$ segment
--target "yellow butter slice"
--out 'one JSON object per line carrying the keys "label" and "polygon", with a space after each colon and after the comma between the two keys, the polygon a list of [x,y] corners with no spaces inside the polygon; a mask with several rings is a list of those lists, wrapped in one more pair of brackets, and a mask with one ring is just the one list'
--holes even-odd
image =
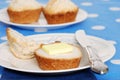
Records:
{"label": "yellow butter slice", "polygon": [[55,43],[53,44],[43,45],[42,48],[45,52],[51,55],[55,54],[68,53],[73,51],[73,49],[72,45],[70,45],[66,43]]}

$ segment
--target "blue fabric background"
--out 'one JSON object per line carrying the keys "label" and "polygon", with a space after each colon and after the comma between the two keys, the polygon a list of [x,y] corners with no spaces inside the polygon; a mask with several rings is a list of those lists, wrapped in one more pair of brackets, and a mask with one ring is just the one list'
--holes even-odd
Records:
{"label": "blue fabric background", "polygon": [[[94,13],[100,15],[96,18],[92,18],[88,17],[88,19],[83,22],[73,25],[70,26],[65,28],[54,30],[50,30],[47,32],[35,32],[31,30],[26,30],[11,26],[11,27],[25,35],[39,34],[50,33],[73,33],[79,29],[84,29],[88,35],[92,35],[95,36],[108,40],[112,40],[116,42],[115,46],[116,48],[116,54],[109,60],[105,63],[109,66],[109,72],[107,74],[103,75],[93,74],[96,76],[97,80],[120,80],[120,64],[116,65],[111,63],[111,60],[115,59],[119,59],[120,60],[120,29],[120,22],[118,22],[114,21],[118,18],[120,19],[120,10],[116,11],[112,11],[108,8],[112,7],[116,7],[120,8],[120,0],[89,0],[72,0],[75,4],[79,6],[79,8],[86,10],[89,13],[87,14],[91,14]],[[0,23],[0,37],[6,36],[5,31],[8,26],[2,23]],[[7,0],[0,0],[0,8],[4,8],[7,7],[8,3],[4,2]],[[105,29],[101,30],[96,30],[92,29],[93,26],[97,26],[95,25],[101,25],[105,27]],[[93,4],[90,6],[82,6],[84,5],[80,4],[84,2],[88,2]],[[4,72],[7,72],[11,74],[11,75],[16,74],[8,70],[3,70],[3,74],[7,74],[6,75],[8,74]],[[49,0],[37,0],[43,3],[45,3]],[[0,40],[0,44],[2,42],[4,42],[4,40]],[[1,66],[0,70],[4,69]],[[0,72],[1,74],[1,70]]]}
{"label": "blue fabric background", "polygon": [[80,71],[67,73],[55,74],[38,74],[26,73],[14,71],[6,69],[5,69],[3,73],[3,75],[1,79],[4,80],[98,80],[96,78],[93,74],[90,69],[88,69]]}

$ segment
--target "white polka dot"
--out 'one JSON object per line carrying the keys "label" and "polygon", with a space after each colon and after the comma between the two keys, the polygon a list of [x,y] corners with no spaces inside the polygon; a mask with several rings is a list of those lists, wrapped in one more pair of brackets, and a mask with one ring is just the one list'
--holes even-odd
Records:
{"label": "white polka dot", "polygon": [[5,36],[0,38],[2,40],[7,40],[7,37]]}
{"label": "white polka dot", "polygon": [[113,64],[117,64],[120,65],[120,59],[116,60],[111,60],[112,65]]}
{"label": "white polka dot", "polygon": [[88,14],[88,17],[91,18],[95,18],[99,16],[98,14]]}
{"label": "white polka dot", "polygon": [[36,28],[35,27],[34,32],[47,32],[47,28]]}
{"label": "white polka dot", "polygon": [[90,2],[82,2],[81,5],[84,6],[91,6],[94,5]]}
{"label": "white polka dot", "polygon": [[109,9],[112,11],[120,11],[120,7],[110,7]]}
{"label": "white polka dot", "polygon": [[104,30],[105,28],[105,26],[97,25],[95,26],[93,26],[92,29],[95,30]]}
{"label": "white polka dot", "polygon": [[119,22],[120,24],[120,18],[115,20],[117,21],[115,22]]}

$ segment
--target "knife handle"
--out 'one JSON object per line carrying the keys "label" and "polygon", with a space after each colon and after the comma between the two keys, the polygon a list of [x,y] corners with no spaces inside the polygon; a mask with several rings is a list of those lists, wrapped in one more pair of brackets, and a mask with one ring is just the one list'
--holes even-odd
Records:
{"label": "knife handle", "polygon": [[[97,54],[96,48],[95,50],[94,48],[90,46],[87,46],[83,48],[85,49],[85,50],[88,55],[89,60],[91,68],[94,72],[102,74],[106,73],[108,70],[108,66],[105,64],[104,63]],[[101,54],[102,54],[102,53],[101,52]]]}
{"label": "knife handle", "polygon": [[97,56],[97,52],[96,49],[90,46],[88,46],[84,49],[86,49],[89,59],[91,62],[91,63],[97,60],[100,61],[102,61],[98,55]]}

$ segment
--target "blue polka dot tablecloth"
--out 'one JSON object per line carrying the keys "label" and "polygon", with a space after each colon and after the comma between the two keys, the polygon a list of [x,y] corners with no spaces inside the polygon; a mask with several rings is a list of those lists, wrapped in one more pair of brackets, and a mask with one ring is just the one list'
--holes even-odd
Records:
{"label": "blue polka dot tablecloth", "polygon": [[[49,77],[45,75],[43,76],[40,75],[42,74],[39,74],[25,73],[8,69],[1,67],[0,68],[0,76],[1,80],[22,80],[26,79],[39,80],[120,80],[120,0],[71,0],[81,9],[82,9],[88,13],[88,17],[85,21],[72,25],[67,26],[69,27],[64,27],[64,28],[48,30],[47,32],[39,32],[39,30],[31,30],[15,27],[17,26],[11,26],[0,22],[0,43],[4,42],[7,40],[6,36],[6,32],[5,32],[7,27],[10,27],[18,31],[26,36],[29,35],[37,34],[56,33],[74,33],[78,30],[81,29],[85,30],[88,35],[90,35],[102,38],[103,39],[107,40],[113,44],[115,45],[116,51],[113,57],[108,60],[109,61],[104,62],[108,65],[109,69],[108,73],[104,74],[105,75],[100,75],[93,72],[92,73],[90,69],[81,70],[77,72],[73,73],[58,75],[60,74],[49,76]],[[11,0],[0,0],[0,10],[7,7]],[[47,3],[48,0],[37,0],[44,4]],[[2,53],[1,51],[0,54]],[[103,54],[105,53],[100,53]]]}

